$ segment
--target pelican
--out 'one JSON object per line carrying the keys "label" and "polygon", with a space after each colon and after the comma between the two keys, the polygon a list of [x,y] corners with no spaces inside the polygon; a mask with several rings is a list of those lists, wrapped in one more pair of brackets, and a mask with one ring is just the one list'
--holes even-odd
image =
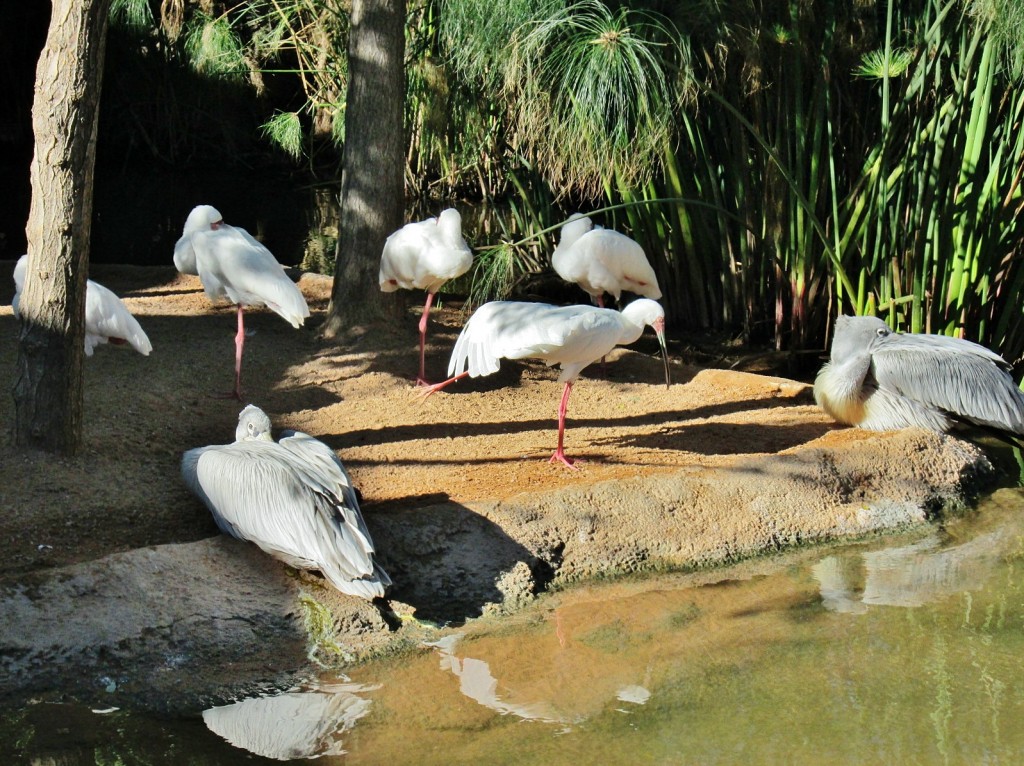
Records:
{"label": "pelican", "polygon": [[[140,354],[148,356],[152,349],[151,343],[141,326],[117,295],[105,287],[91,280],[86,281],[85,330],[84,349],[86,356],[92,356],[96,347],[102,344],[110,343],[118,345],[129,344]],[[12,303],[13,314],[16,318],[20,317],[19,310],[20,296],[24,286],[25,275],[28,265],[28,254],[20,256],[14,270],[15,293]]]}
{"label": "pelican", "polygon": [[616,346],[630,344],[639,338],[648,324],[654,329],[661,347],[665,371],[666,386],[670,384],[668,361],[664,333],[664,311],[657,302],[644,298],[630,303],[621,311],[581,305],[561,307],[537,303],[497,301],[484,304],[473,313],[457,339],[448,368],[449,379],[424,389],[424,398],[466,376],[477,377],[492,374],[499,369],[501,359],[539,358],[550,366],[557,364],[563,369],[557,381],[565,383],[558,413],[558,445],[551,459],[573,469],[575,463],[564,453],[564,434],[568,400],[573,384],[583,369],[609,352]]}
{"label": "pelican", "polygon": [[370,600],[382,596],[392,580],[374,561],[375,549],[363,519],[353,484],[337,456],[326,444],[301,432],[285,431],[277,443],[272,440],[270,418],[257,406],[249,405],[240,412],[234,443],[196,448],[183,453],[181,473],[186,484],[208,506],[219,528],[228,535],[254,543],[272,556],[296,568],[319,570],[338,591]]}
{"label": "pelican", "polygon": [[603,293],[609,293],[618,301],[622,292],[627,291],[656,301],[662,297],[656,276],[642,248],[628,236],[612,230],[594,226],[590,218],[575,212],[563,226],[559,243],[552,255],[552,267],[563,280],[578,284],[598,306],[604,307]]}
{"label": "pelican", "polygon": [[199,205],[191,211],[186,221],[182,236],[175,245],[174,262],[179,272],[199,275],[206,294],[211,301],[218,302],[226,299],[237,306],[235,385],[231,397],[241,401],[240,373],[245,336],[243,316],[244,308],[265,305],[298,329],[309,315],[309,309],[301,292],[267,248],[244,229],[225,224],[220,213],[210,205]]}
{"label": "pelican", "polygon": [[945,433],[958,423],[967,423],[1024,436],[1024,396],[1008,373],[1010,366],[997,354],[971,341],[939,335],[895,333],[879,318],[839,316],[837,320],[830,358],[818,374],[814,387],[815,400],[828,414],[841,423],[878,431],[917,427]]}
{"label": "pelican", "polygon": [[467,272],[472,264],[472,253],[461,233],[461,216],[453,207],[441,212],[438,217],[407,224],[389,236],[384,245],[379,272],[379,284],[382,291],[391,292],[401,289],[420,289],[426,291],[426,300],[418,327],[420,360],[418,385],[427,385],[425,374],[425,342],[428,318],[435,295],[444,283]]}

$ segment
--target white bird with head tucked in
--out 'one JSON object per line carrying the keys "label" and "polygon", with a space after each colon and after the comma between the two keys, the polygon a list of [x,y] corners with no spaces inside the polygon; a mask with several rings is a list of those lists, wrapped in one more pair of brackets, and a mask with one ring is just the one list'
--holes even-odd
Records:
{"label": "white bird with head tucked in", "polygon": [[235,385],[231,397],[241,400],[240,373],[245,336],[243,314],[244,307],[266,306],[298,329],[309,315],[309,309],[301,292],[267,248],[244,229],[225,224],[220,213],[210,205],[199,205],[189,213],[182,236],[175,245],[174,262],[180,272],[199,275],[208,298],[216,303],[226,299],[237,306]]}
{"label": "white bird with head tucked in", "polygon": [[608,292],[618,301],[622,292],[627,291],[654,300],[663,297],[655,274],[641,246],[628,236],[615,231],[594,226],[590,218],[576,212],[563,224],[559,243],[552,255],[552,266],[562,279],[578,284],[598,306],[604,307],[603,295]]}
{"label": "white bird with head tucked in", "polygon": [[379,284],[382,291],[391,292],[401,289],[420,289],[426,291],[427,296],[419,324],[419,341],[420,363],[417,384],[426,385],[425,370],[425,342],[428,318],[435,295],[444,283],[465,273],[472,265],[472,253],[461,233],[461,216],[453,207],[441,212],[438,217],[407,224],[389,236],[383,248],[379,273]]}
{"label": "white bird with head tucked in", "polygon": [[[142,355],[148,356],[152,349],[151,343],[138,321],[129,311],[119,297],[107,288],[91,280],[86,282],[85,332],[84,349],[86,356],[92,356],[97,345],[109,343],[117,345],[129,344]],[[16,318],[20,316],[19,307],[20,299],[28,266],[28,254],[20,257],[14,269],[15,293],[12,303],[12,310]]]}

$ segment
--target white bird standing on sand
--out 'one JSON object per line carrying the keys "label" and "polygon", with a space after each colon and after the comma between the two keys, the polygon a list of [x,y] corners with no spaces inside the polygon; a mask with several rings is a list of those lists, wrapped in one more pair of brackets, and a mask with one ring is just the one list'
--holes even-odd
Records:
{"label": "white bird standing on sand", "polygon": [[379,272],[379,284],[382,291],[391,292],[401,289],[420,289],[426,291],[427,297],[419,324],[419,340],[420,366],[417,381],[418,385],[427,385],[425,374],[425,342],[428,318],[435,294],[444,283],[465,273],[472,265],[473,255],[461,233],[461,216],[453,207],[441,212],[438,217],[407,224],[389,236],[384,245]]}
{"label": "white bird standing on sand", "polygon": [[563,226],[559,243],[552,256],[552,266],[562,279],[578,284],[598,306],[604,307],[603,294],[609,292],[618,302],[621,292],[626,291],[654,300],[660,299],[662,295],[656,276],[642,248],[628,236],[612,230],[594,226],[591,219],[580,213],[574,213]]}
{"label": "white bird standing on sand", "polygon": [[199,205],[191,211],[185,224],[183,234],[175,246],[174,263],[181,273],[198,274],[209,299],[215,303],[226,299],[237,306],[237,332],[236,336],[235,387],[230,396],[241,401],[240,373],[245,336],[243,317],[243,308],[265,305],[297,329],[309,315],[309,309],[301,292],[267,248],[244,229],[225,224],[220,213],[210,205]]}
{"label": "white bird standing on sand", "polygon": [[[86,282],[85,332],[84,348],[86,356],[92,356],[96,346],[109,343],[120,345],[129,344],[142,355],[148,356],[152,349],[152,345],[139,323],[126,307],[119,297],[107,288],[91,280]],[[25,276],[28,265],[28,254],[19,257],[13,273],[16,291],[12,303],[12,309],[15,317],[19,317],[20,295],[23,289]]]}
{"label": "white bird standing on sand", "polygon": [[306,434],[286,430],[277,443],[272,440],[269,416],[252,404],[240,411],[235,443],[190,449],[182,457],[182,477],[210,510],[219,528],[226,534],[253,543],[272,556],[296,568],[319,570],[338,591],[372,600],[383,595],[391,579],[374,561],[375,549],[363,519],[352,482],[337,456],[327,445]]}
{"label": "white bird standing on sand", "polygon": [[584,305],[561,307],[538,303],[498,301],[483,304],[468,320],[455,344],[448,369],[449,379],[424,389],[427,396],[468,375],[475,378],[497,372],[501,359],[541,358],[548,366],[559,364],[562,370],[558,380],[565,384],[558,412],[558,446],[550,461],[559,461],[572,468],[574,462],[564,454],[564,436],[567,405],[572,386],[583,369],[609,352],[616,346],[630,344],[639,338],[648,324],[654,329],[661,347],[665,370],[665,383],[669,385],[669,369],[664,333],[664,311],[658,303],[649,299],[638,299],[619,311]]}
{"label": "white bird standing on sand", "polygon": [[873,317],[841,317],[837,318],[830,359],[817,375],[814,388],[815,401],[838,422],[871,430],[889,430],[918,427],[945,433],[957,422],[965,422],[1024,436],[1024,396],[1008,373],[1010,367],[998,354],[970,341],[939,335],[894,333],[883,320]]}

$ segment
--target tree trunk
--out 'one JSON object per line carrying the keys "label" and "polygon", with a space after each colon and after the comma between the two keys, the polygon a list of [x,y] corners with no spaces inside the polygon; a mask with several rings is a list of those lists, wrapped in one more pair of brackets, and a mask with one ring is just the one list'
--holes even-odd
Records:
{"label": "tree trunk", "polygon": [[378,284],[379,261],[386,237],[401,225],[404,213],[404,189],[405,145],[403,121],[405,92],[404,65],[406,0],[352,0],[349,51],[349,82],[346,100],[344,163],[341,188],[341,217],[332,296],[324,329],[325,336],[334,337],[356,324],[381,316],[385,305]]}
{"label": "tree trunk", "polygon": [[69,454],[78,452],[82,439],[85,284],[87,276],[91,223],[95,147],[109,0],[54,0],[46,44],[37,63],[34,104],[32,112],[35,147],[31,168],[32,199],[27,229],[29,262],[19,308],[22,320],[14,396],[16,445]]}

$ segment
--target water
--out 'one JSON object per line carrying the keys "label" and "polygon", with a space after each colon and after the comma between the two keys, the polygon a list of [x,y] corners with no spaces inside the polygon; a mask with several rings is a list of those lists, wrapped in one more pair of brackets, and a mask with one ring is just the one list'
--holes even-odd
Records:
{"label": "water", "polygon": [[[854,546],[809,550],[712,573],[590,585],[545,596],[532,609],[510,618],[442,634],[411,654],[354,668],[344,677],[324,677],[301,689],[212,709],[187,720],[157,721],[122,711],[100,713],[64,706],[35,705],[6,720],[0,734],[20,741],[18,755],[65,763],[224,763],[320,757],[320,763],[511,764],[739,764],[866,763],[935,764],[1020,763],[1024,753],[1024,492],[1001,489],[970,518],[938,529]],[[65,735],[56,735],[47,722],[57,718]]]}

